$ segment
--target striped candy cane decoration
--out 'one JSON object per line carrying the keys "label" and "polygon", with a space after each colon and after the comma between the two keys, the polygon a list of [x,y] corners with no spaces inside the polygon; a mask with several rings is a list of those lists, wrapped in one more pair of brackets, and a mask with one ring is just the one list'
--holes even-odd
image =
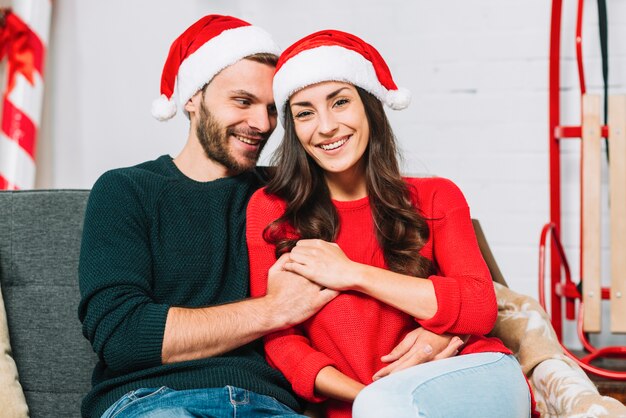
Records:
{"label": "striped candy cane decoration", "polygon": [[4,44],[0,46],[0,57],[7,56],[7,86],[2,98],[2,112],[0,130],[0,189],[26,189],[34,187],[35,177],[35,151],[37,134],[40,124],[43,101],[43,78],[44,62],[49,33],[51,10],[51,0],[13,0],[13,9],[5,15],[2,39]]}

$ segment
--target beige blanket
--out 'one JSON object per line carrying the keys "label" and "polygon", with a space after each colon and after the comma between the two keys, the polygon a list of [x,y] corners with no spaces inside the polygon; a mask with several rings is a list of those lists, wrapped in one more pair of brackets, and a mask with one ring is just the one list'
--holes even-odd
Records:
{"label": "beige blanket", "polygon": [[612,398],[600,395],[597,389],[581,368],[564,354],[548,317],[537,301],[527,296],[519,294],[495,282],[498,303],[498,319],[492,334],[502,340],[506,346],[514,352],[533,389],[538,408],[544,418],[569,417],[583,418],[606,417],[626,418],[626,406]]}

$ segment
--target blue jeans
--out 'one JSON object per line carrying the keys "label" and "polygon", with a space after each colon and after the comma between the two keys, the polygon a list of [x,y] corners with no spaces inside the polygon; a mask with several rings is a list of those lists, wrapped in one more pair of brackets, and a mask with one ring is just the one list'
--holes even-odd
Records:
{"label": "blue jeans", "polygon": [[482,418],[528,418],[530,414],[530,395],[529,388],[518,363],[513,356],[497,353],[478,353],[458,356],[421,364],[383,378],[371,384],[360,392],[353,405],[353,418],[445,417]]}
{"label": "blue jeans", "polygon": [[220,418],[273,417],[303,417],[272,397],[259,394],[243,389],[230,386],[220,388],[212,388],[177,391],[166,387],[156,388],[141,388],[130,392],[125,395],[104,412],[101,418],[189,418],[193,417]]}

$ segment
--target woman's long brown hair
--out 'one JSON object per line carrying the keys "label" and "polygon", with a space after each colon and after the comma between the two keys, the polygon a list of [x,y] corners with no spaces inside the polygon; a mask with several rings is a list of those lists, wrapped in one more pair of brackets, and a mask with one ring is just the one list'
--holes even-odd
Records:
{"label": "woman's long brown hair", "polygon": [[[389,270],[417,277],[427,277],[434,272],[433,262],[418,253],[428,239],[429,229],[425,219],[413,204],[408,186],[401,176],[398,161],[396,141],[381,102],[375,97],[357,86],[358,94],[363,102],[370,131],[369,143],[364,155],[366,163],[365,173],[367,190],[371,206],[376,236]],[[277,196],[286,202],[286,209],[283,215],[264,229],[264,240],[276,246],[276,255],[290,251],[299,239],[320,239],[331,242],[335,241],[339,228],[339,218],[331,199],[322,168],[307,154],[296,135],[292,114],[287,104],[285,111],[285,136],[274,154],[272,165],[276,165],[276,173],[267,185],[267,192]]]}

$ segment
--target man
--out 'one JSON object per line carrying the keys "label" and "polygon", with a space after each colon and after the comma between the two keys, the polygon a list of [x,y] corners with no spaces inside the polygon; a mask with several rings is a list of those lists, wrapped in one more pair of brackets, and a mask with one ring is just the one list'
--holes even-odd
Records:
{"label": "man", "polygon": [[138,166],[106,172],[94,185],[86,212],[79,270],[81,297],[79,313],[84,333],[100,358],[93,375],[93,388],[83,401],[82,416],[140,417],[150,412],[162,416],[232,416],[235,408],[237,416],[292,415],[300,407],[283,376],[265,362],[258,340],[262,335],[302,322],[335,296],[334,292],[280,270],[279,262],[270,272],[270,285],[266,297],[245,300],[248,295],[248,262],[245,244],[245,207],[249,197],[261,184],[260,172],[254,169],[259,154],[277,123],[271,84],[278,49],[266,32],[236,18],[211,15],[198,20],[174,42],[164,68],[161,89],[163,95],[153,108],[153,114],[163,120],[175,115],[176,101],[191,120],[187,143],[176,158],[165,156]]}

